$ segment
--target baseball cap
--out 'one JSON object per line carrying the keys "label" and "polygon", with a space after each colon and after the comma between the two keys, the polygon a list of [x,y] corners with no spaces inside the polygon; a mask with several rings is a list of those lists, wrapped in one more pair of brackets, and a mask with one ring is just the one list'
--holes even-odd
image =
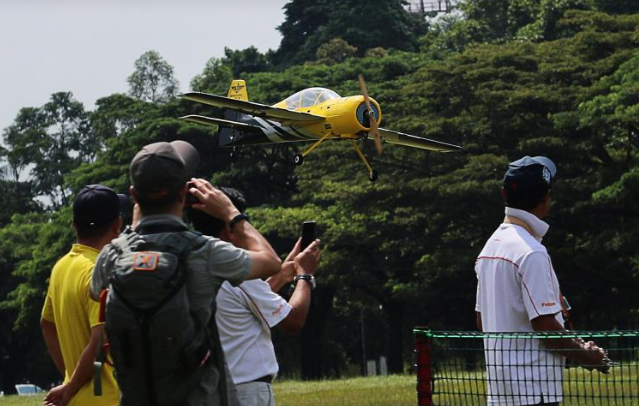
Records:
{"label": "baseball cap", "polygon": [[187,142],[178,140],[169,143],[165,142],[152,143],[143,147],[134,157],[130,165],[130,175],[131,181],[139,196],[146,200],[160,202],[171,197],[176,192],[180,190],[191,177],[199,163],[199,154],[195,148]]}
{"label": "baseball cap", "polygon": [[83,226],[98,227],[112,223],[121,212],[131,204],[128,196],[123,194],[116,194],[112,189],[100,184],[95,184],[83,187],[76,196],[73,206],[73,214],[74,222]]}
{"label": "baseball cap", "polygon": [[556,167],[553,161],[546,157],[540,156],[532,157],[527,156],[510,163],[508,169],[505,174],[503,184],[504,188],[514,192],[521,191],[535,190],[541,188],[548,189],[557,171]]}

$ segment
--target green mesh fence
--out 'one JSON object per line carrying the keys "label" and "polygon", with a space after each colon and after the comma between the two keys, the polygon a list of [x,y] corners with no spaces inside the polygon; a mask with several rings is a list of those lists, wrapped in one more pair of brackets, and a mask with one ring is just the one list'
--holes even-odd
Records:
{"label": "green mesh fence", "polygon": [[[548,403],[558,401],[560,405],[587,406],[639,406],[639,331],[582,331],[554,333],[495,333],[434,331],[418,328],[413,331],[415,340],[415,365],[417,373],[418,406],[536,405],[543,401]],[[582,339],[586,342],[591,341],[607,351],[611,366],[606,373],[578,366],[556,352],[549,349],[543,340]]]}

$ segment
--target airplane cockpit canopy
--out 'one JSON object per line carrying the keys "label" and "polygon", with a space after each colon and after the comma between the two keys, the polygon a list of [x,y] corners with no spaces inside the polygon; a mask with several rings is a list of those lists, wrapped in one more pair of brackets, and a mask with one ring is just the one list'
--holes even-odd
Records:
{"label": "airplane cockpit canopy", "polygon": [[324,102],[328,100],[341,98],[338,94],[330,89],[316,87],[305,89],[296,93],[284,100],[288,109],[293,109],[311,107]]}

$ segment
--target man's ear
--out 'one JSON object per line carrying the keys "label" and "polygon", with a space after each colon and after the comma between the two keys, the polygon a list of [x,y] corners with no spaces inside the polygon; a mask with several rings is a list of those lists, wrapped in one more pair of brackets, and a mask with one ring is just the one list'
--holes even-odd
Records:
{"label": "man's ear", "polygon": [[122,229],[123,223],[123,219],[121,215],[118,215],[116,219],[113,223],[110,230],[112,234],[116,236],[119,235]]}
{"label": "man's ear", "polygon": [[188,190],[188,183],[185,183],[181,190],[179,191],[178,195],[178,199],[183,205],[186,201],[186,194],[189,193]]}
{"label": "man's ear", "polygon": [[139,204],[139,201],[137,193],[133,185],[130,185],[129,190],[129,194],[133,199],[134,203]]}
{"label": "man's ear", "polygon": [[551,190],[549,189],[544,197],[542,201],[544,204],[545,205],[549,207],[550,206],[551,196]]}
{"label": "man's ear", "polygon": [[504,203],[508,202],[507,201],[507,196],[505,188],[502,186],[500,190],[501,196]]}

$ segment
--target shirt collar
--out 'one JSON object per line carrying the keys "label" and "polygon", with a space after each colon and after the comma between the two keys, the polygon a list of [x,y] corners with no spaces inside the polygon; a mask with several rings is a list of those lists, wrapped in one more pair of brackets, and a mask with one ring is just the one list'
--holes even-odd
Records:
{"label": "shirt collar", "polygon": [[548,224],[533,214],[529,212],[522,210],[509,207],[505,207],[505,215],[517,218],[521,220],[527,224],[530,228],[532,232],[533,237],[540,242],[547,232],[549,228]]}
{"label": "shirt collar", "polygon": [[79,254],[85,252],[98,253],[101,251],[93,247],[78,243],[74,243],[72,246],[72,251]]}
{"label": "shirt collar", "polygon": [[186,227],[186,225],[183,220],[179,217],[174,215],[166,214],[160,214],[156,215],[151,215],[145,216],[141,218],[139,223],[136,228],[136,229],[143,226],[166,225],[180,225]]}

